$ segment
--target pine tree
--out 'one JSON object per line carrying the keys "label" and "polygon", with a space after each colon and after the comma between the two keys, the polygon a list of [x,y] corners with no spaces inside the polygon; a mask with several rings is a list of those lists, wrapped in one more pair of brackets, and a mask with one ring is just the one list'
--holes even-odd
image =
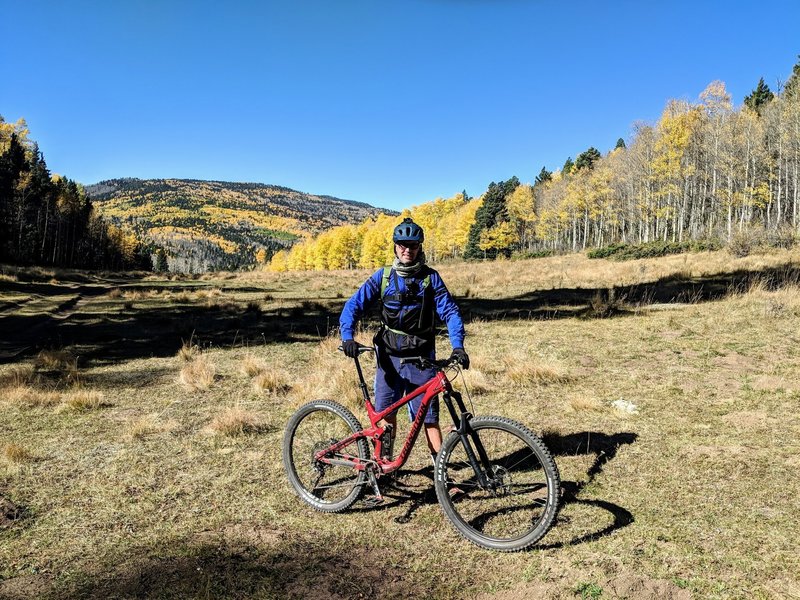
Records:
{"label": "pine tree", "polygon": [[552,173],[543,166],[540,172],[535,178],[535,184],[542,184],[547,182],[552,179]]}
{"label": "pine tree", "polygon": [[615,146],[615,150],[618,149],[624,149],[626,148],[626,144],[624,140],[620,137],[617,141]]}
{"label": "pine tree", "polygon": [[569,175],[572,171],[574,167],[574,163],[571,157],[568,157],[565,162],[561,170],[563,175]]}
{"label": "pine tree", "polygon": [[155,261],[154,270],[159,273],[163,273],[168,271],[168,263],[166,254],[163,248],[159,247],[155,254]]}
{"label": "pine tree", "polygon": [[[793,66],[793,71],[786,83],[784,87],[784,94],[789,97],[792,97],[800,93],[800,60]],[[797,56],[800,59],[800,55]]]}
{"label": "pine tree", "polygon": [[483,250],[480,246],[482,234],[486,231],[490,230],[501,222],[509,219],[506,206],[506,198],[521,184],[516,176],[504,182],[497,183],[491,182],[484,196],[483,202],[476,212],[475,221],[470,229],[466,248],[464,254],[465,258],[495,258],[497,254],[497,248],[490,248]]}
{"label": "pine tree", "polygon": [[762,78],[760,78],[756,88],[751,92],[752,93],[744,98],[744,105],[761,115],[762,106],[770,102],[774,97],[774,95]]}
{"label": "pine tree", "polygon": [[601,156],[599,151],[595,147],[591,147],[578,156],[575,162],[575,168],[578,170],[585,168],[592,169],[594,164]]}

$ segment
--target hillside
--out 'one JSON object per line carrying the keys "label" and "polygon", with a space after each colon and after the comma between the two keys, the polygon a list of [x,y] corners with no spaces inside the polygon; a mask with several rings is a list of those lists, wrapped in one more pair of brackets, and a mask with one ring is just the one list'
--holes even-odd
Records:
{"label": "hillside", "polygon": [[212,270],[237,268],[268,259],[275,251],[291,246],[295,240],[343,224],[360,222],[365,218],[385,211],[366,204],[332,197],[308,194],[287,188],[266,184],[172,179],[145,180],[127,178],[103,181],[86,187],[87,193],[102,216],[118,225],[134,230],[141,239],[165,250],[170,270],[184,272],[200,272]]}

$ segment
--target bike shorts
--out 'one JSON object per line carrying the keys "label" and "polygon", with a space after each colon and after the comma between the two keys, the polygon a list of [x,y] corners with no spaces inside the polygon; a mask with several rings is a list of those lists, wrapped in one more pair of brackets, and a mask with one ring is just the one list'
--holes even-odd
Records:
{"label": "bike shorts", "polygon": [[[382,411],[411,391],[428,382],[437,373],[434,368],[423,369],[411,364],[401,364],[400,357],[390,356],[380,351],[375,380],[374,397],[377,411]],[[424,420],[425,424],[434,424],[439,422],[439,399],[437,394],[432,400]],[[408,403],[409,418],[413,420],[421,403],[423,395],[418,395]]]}

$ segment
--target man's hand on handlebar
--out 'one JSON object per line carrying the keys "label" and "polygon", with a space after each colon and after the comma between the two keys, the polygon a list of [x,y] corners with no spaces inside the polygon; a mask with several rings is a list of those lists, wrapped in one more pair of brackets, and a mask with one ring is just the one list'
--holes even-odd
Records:
{"label": "man's hand on handlebar", "polygon": [[464,348],[454,348],[449,360],[457,362],[461,367],[465,370],[469,369],[470,362],[469,357]]}
{"label": "man's hand on handlebar", "polygon": [[342,344],[342,350],[347,357],[352,358],[356,358],[359,353],[360,344],[354,340],[344,340]]}
{"label": "man's hand on handlebar", "polygon": [[344,340],[338,349],[342,351],[347,357],[356,359],[360,354],[367,352],[374,352],[375,348],[363,345],[353,340]]}

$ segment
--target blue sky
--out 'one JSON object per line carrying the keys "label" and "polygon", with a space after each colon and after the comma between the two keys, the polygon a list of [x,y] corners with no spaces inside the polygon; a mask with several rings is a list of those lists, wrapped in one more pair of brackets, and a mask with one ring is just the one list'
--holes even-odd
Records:
{"label": "blue sky", "polygon": [[0,113],[9,122],[24,116],[52,171],[87,184],[114,177],[210,179],[269,183],[399,209],[462,191],[478,196],[492,182],[513,176],[531,182],[543,165],[553,170],[592,145],[605,152],[621,137],[628,139],[635,121],[656,121],[669,98],[695,99],[710,81],[722,79],[738,105],[762,75],[772,89],[788,77],[800,51],[800,1],[621,1],[617,2],[512,0],[305,0],[246,2],[160,1],[72,1],[0,0],[3,28],[0,62]]}

